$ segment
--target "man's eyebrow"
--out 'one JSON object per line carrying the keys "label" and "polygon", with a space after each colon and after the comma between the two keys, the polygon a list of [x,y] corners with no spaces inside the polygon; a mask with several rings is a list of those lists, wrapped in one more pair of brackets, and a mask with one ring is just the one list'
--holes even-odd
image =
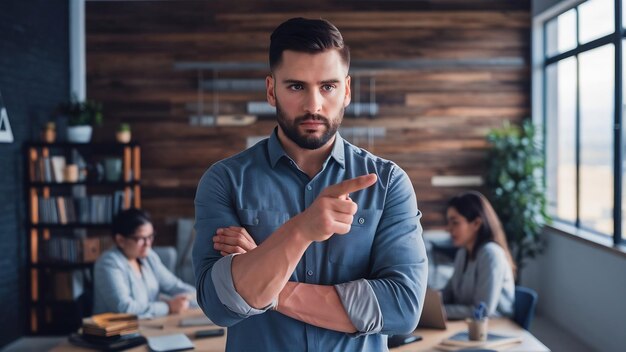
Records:
{"label": "man's eyebrow", "polygon": [[286,79],[282,81],[282,83],[287,84],[299,84],[303,85],[306,84],[302,81],[300,81],[292,79]]}
{"label": "man's eyebrow", "polygon": [[[285,84],[297,84],[306,85],[306,83],[302,81],[291,79],[287,79],[282,81]],[[338,83],[341,81],[338,79],[327,79],[329,80],[324,80],[317,83],[319,84],[329,84]]]}

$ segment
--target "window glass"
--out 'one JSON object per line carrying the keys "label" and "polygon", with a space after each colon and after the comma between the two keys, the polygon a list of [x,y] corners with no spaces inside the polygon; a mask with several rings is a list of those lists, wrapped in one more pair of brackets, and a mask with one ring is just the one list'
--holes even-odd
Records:
{"label": "window glass", "polygon": [[576,111],[577,102],[576,91],[577,78],[576,57],[570,57],[547,67],[546,97],[547,131],[547,182],[549,211],[558,218],[574,223],[576,219]]}
{"label": "window glass", "polygon": [[576,9],[572,9],[551,20],[546,25],[546,56],[551,57],[575,48],[577,44],[576,29]]}
{"label": "window glass", "polygon": [[610,44],[580,54],[580,156],[580,218],[581,226],[612,235],[613,231],[613,158],[614,84],[614,46]]}
{"label": "window glass", "polygon": [[586,43],[598,38],[602,37],[615,31],[614,24],[614,0],[590,0],[578,6],[580,24],[579,33],[579,40],[580,44]]}

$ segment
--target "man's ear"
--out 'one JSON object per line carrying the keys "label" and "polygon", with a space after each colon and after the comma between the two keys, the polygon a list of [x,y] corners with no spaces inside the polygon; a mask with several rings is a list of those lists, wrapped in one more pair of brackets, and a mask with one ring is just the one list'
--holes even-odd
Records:
{"label": "man's ear", "polygon": [[275,85],[275,81],[272,75],[268,75],[266,78],[266,97],[268,102],[271,106],[276,107]]}
{"label": "man's ear", "polygon": [[351,100],[351,76],[347,75],[346,78],[345,83],[346,87],[344,101],[344,108],[345,108],[350,104]]}

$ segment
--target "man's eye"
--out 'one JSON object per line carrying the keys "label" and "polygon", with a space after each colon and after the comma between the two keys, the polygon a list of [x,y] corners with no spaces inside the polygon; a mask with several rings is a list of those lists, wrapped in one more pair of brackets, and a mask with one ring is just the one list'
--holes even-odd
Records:
{"label": "man's eye", "polygon": [[289,89],[294,90],[302,90],[303,88],[304,87],[300,84],[293,84],[289,86]]}
{"label": "man's eye", "polygon": [[335,89],[336,88],[335,85],[327,84],[328,85],[324,85],[323,84],[322,89],[325,91],[329,92]]}

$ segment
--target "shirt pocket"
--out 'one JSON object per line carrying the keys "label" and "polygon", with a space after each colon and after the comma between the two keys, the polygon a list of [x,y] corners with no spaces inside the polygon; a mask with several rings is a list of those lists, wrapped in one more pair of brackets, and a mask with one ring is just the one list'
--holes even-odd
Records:
{"label": "shirt pocket", "polygon": [[245,228],[255,241],[258,246],[261,243],[288,220],[290,219],[290,213],[271,210],[243,209],[238,209],[237,211],[241,225]]}
{"label": "shirt pocket", "polygon": [[364,209],[357,211],[353,218],[350,232],[344,235],[335,234],[330,238],[328,243],[329,249],[329,262],[344,266],[359,267],[365,270],[369,264],[370,255],[376,230],[383,210],[373,209]]}

